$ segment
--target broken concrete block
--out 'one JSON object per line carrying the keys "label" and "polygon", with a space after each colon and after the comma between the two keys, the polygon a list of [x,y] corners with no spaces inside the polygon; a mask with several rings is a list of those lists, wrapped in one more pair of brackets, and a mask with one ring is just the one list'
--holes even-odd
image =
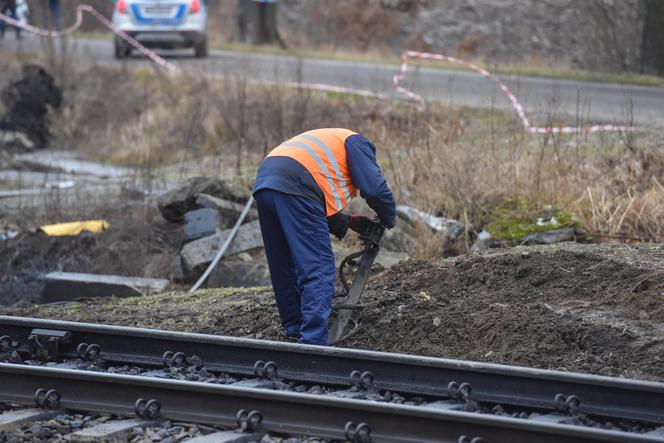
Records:
{"label": "broken concrete block", "polygon": [[72,442],[81,443],[105,442],[106,443],[116,442],[118,443],[128,441],[129,434],[136,428],[144,428],[158,424],[156,420],[125,419],[127,420],[111,421],[83,429],[71,434],[70,438]]}
{"label": "broken concrete block", "polygon": [[179,188],[169,191],[159,196],[157,201],[159,209],[165,219],[172,222],[182,223],[186,212],[197,208],[196,201],[198,195],[203,193],[239,203],[248,200],[250,194],[249,190],[241,188],[230,183],[221,180],[208,177],[195,177],[190,179]]}
{"label": "broken concrete block", "polygon": [[409,222],[421,221],[435,231],[454,238],[460,237],[465,231],[465,226],[457,220],[443,217],[437,217],[412,207],[405,205],[397,205],[397,215]]}
{"label": "broken concrete block", "polygon": [[22,409],[6,412],[0,415],[0,431],[9,432],[19,429],[28,423],[39,421],[45,421],[64,413],[64,411],[60,410],[30,409]]}
{"label": "broken concrete block", "polygon": [[[214,235],[190,242],[184,245],[180,253],[184,267],[189,271],[198,270],[211,262],[232,231],[228,229]],[[248,251],[262,247],[263,245],[259,222],[254,221],[246,224],[241,225],[234,239],[227,250],[224,256],[230,256],[241,252]]]}
{"label": "broken concrete block", "polygon": [[[226,226],[232,226],[241,214],[244,208],[244,204],[237,203],[232,201],[215,197],[207,194],[202,193],[197,196],[196,204],[201,207],[214,209],[218,211],[222,217],[222,224]],[[258,219],[258,214],[256,209],[251,209],[245,218],[245,222],[252,221]]]}
{"label": "broken concrete block", "polygon": [[184,230],[186,242],[209,236],[214,234],[219,224],[219,213],[214,209],[204,208],[187,212],[185,215],[185,223]]}
{"label": "broken concrete block", "polygon": [[52,272],[45,275],[45,284],[42,294],[42,303],[73,300],[83,298],[116,296],[118,297],[139,296],[163,292],[171,282],[165,279],[142,278],[121,276],[88,274],[61,272]]}

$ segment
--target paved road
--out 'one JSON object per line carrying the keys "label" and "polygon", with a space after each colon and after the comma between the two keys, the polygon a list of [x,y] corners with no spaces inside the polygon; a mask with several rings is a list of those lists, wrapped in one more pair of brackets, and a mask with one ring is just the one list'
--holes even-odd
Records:
{"label": "paved road", "polygon": [[[526,77],[500,76],[525,107],[533,124],[542,125],[552,117],[557,121],[561,118],[571,125],[579,118],[594,123],[635,124],[660,129],[664,129],[664,88],[649,87]],[[393,65],[331,60],[306,59],[284,56],[212,50],[209,58],[201,61],[182,53],[169,53],[169,60],[187,69],[195,69],[214,74],[267,80],[298,81],[364,89],[387,94],[393,94],[392,79],[397,67]],[[493,84],[474,72],[424,68],[411,72],[406,83],[427,99],[482,108],[511,109],[511,104]],[[68,40],[67,51],[76,60],[109,64],[124,64],[131,67],[147,64],[146,60],[136,56],[121,62],[113,59],[111,41],[74,39]],[[31,36],[17,44],[9,34],[0,44],[15,49],[19,46],[24,50],[30,52],[43,50],[43,42]]]}

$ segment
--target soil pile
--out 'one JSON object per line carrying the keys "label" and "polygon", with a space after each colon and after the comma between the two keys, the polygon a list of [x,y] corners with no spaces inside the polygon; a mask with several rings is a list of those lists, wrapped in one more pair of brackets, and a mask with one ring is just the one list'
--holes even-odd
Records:
{"label": "soil pile", "polygon": [[48,145],[50,134],[47,119],[48,107],[59,108],[62,102],[62,91],[56,85],[52,76],[40,66],[29,64],[23,67],[21,78],[9,84],[2,90],[0,97],[7,110],[6,114],[0,119],[0,148],[15,150],[27,150],[44,148]]}
{"label": "soil pile", "polygon": [[[649,379],[664,380],[664,247],[560,244],[555,246],[523,248],[428,262],[408,262],[374,276],[362,298],[365,308],[358,318],[360,330],[341,345],[348,347],[564,370]],[[279,337],[278,318],[265,314],[274,313],[273,302],[267,297],[218,313],[217,325],[220,332],[274,339]]]}
{"label": "soil pile", "polygon": [[[527,247],[428,262],[410,261],[374,275],[361,301],[366,307],[357,318],[361,328],[341,346],[518,365],[656,380],[664,380],[664,251],[661,246],[594,245],[562,244],[553,246]],[[208,290],[193,294],[173,294],[132,299],[93,302],[57,307],[38,307],[12,312],[16,314],[240,336],[283,341],[276,308],[270,290],[257,288],[250,290]]]}
{"label": "soil pile", "polygon": [[374,349],[565,370],[644,378],[664,378],[664,360],[661,356],[664,349],[664,249],[569,244],[553,247],[512,250],[448,261],[407,263],[375,280],[363,301],[372,307],[361,317],[362,331],[347,343],[354,347],[370,346]]}

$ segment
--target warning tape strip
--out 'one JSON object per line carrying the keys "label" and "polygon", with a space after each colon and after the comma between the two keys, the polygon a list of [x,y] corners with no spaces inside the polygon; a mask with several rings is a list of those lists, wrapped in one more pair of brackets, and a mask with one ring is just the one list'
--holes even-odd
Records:
{"label": "warning tape strip", "polygon": [[[446,55],[408,50],[403,53],[399,72],[392,78],[397,92],[403,94],[411,101],[423,108],[425,103],[422,96],[402,86],[407,72],[408,58],[414,58],[444,61],[466,67],[481,74],[487,79],[496,83],[510,101],[527,132],[541,134],[574,133],[584,132],[589,133],[602,131],[609,132],[629,132],[638,130],[632,126],[606,125],[596,125],[588,127],[537,127],[530,124],[523,107],[518,100],[501,80],[490,72],[472,63]],[[144,46],[139,42],[118,28],[102,14],[90,5],[78,5],[74,24],[62,31],[56,32],[41,29],[32,25],[22,23],[0,12],[0,19],[13,26],[18,27],[30,33],[44,37],[57,38],[77,31],[82,24],[84,12],[89,13],[115,34],[124,40],[155,63],[171,72],[181,72],[180,68]],[[324,84],[312,83],[266,81],[256,81],[257,83],[329,92],[343,93],[385,100],[393,98],[387,95],[370,91]]]}
{"label": "warning tape strip", "polygon": [[4,14],[0,13],[0,19],[13,26],[18,27],[26,31],[43,37],[58,38],[74,32],[78,30],[82,24],[83,20],[83,13],[87,12],[98,20],[115,34],[126,41],[144,55],[149,58],[158,65],[163,67],[169,71],[173,72],[180,71],[177,66],[169,62],[144,46],[139,42],[118,28],[102,14],[90,5],[79,5],[76,10],[76,16],[74,24],[62,31],[58,32],[50,31],[41,29],[32,25],[22,23]]}
{"label": "warning tape strip", "polygon": [[440,54],[406,50],[402,55],[400,69],[398,73],[393,77],[393,82],[396,90],[421,107],[424,107],[425,102],[422,96],[403,86],[402,85],[407,73],[408,61],[411,58],[442,61],[463,66],[472,70],[480,74],[497,85],[509,100],[516,112],[525,130],[530,133],[545,134],[553,134],[590,133],[603,131],[606,132],[630,132],[638,130],[633,126],[622,126],[618,125],[602,124],[585,127],[539,127],[531,125],[523,107],[516,97],[502,81],[496,76],[490,72],[472,63],[453,57]]}
{"label": "warning tape strip", "polygon": [[[60,32],[55,32],[41,29],[32,25],[22,23],[4,14],[0,13],[0,19],[13,26],[19,27],[27,32],[43,37],[58,38],[75,32],[81,27],[83,20],[84,13],[88,13],[98,20],[116,35],[124,40],[144,55],[160,66],[174,73],[180,73],[181,69],[176,65],[170,62],[144,46],[139,42],[118,28],[102,14],[90,5],[79,5],[76,10],[76,15],[74,24]],[[262,80],[250,80],[249,82],[253,84],[258,84],[338,93],[349,94],[384,100],[389,100],[391,97],[387,95],[366,90],[315,83],[285,82]]]}

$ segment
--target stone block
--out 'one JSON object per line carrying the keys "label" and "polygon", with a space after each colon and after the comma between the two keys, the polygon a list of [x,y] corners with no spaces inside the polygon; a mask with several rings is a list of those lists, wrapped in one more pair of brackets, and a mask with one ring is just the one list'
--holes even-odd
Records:
{"label": "stone block", "polygon": [[102,443],[115,443],[126,442],[132,430],[137,427],[142,428],[154,425],[158,422],[138,419],[126,419],[128,420],[111,421],[77,431],[70,436],[70,441],[78,443],[91,443],[95,442]]}
{"label": "stone block", "polygon": [[130,277],[111,275],[105,275],[59,272],[52,272],[45,275],[45,284],[42,294],[42,303],[73,300],[81,298],[104,297],[115,296],[119,297],[138,296],[163,292],[170,284],[169,280],[163,279]]}
{"label": "stone block", "polygon": [[28,409],[22,409],[6,412],[0,415],[0,431],[10,432],[19,429],[25,425],[32,422],[49,420],[59,415],[64,414],[64,411],[30,408]]}
{"label": "stone block", "polygon": [[208,208],[199,209],[190,211],[185,214],[185,223],[184,230],[186,242],[209,236],[215,233],[219,224],[219,214],[217,210]]}
{"label": "stone block", "polygon": [[[230,228],[214,235],[187,243],[182,249],[180,255],[185,269],[190,271],[194,270],[198,270],[211,262],[219,250],[231,233]],[[226,252],[224,256],[229,256],[263,247],[263,243],[259,223],[257,220],[240,226],[236,235]]]}

